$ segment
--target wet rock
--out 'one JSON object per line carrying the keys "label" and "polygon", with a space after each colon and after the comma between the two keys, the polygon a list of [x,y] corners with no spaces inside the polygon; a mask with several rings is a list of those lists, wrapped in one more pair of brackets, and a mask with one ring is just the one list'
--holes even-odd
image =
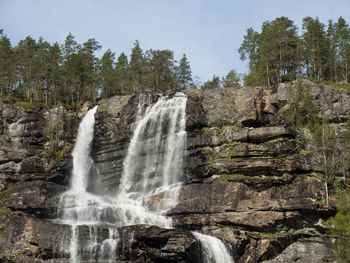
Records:
{"label": "wet rock", "polygon": [[42,181],[33,181],[31,182],[17,183],[17,184],[2,192],[0,192],[1,201],[1,205],[5,207],[9,208],[14,211],[20,211],[40,217],[50,218],[54,215],[57,208],[58,200],[58,195],[64,191],[65,187],[48,182]]}
{"label": "wet rock", "polygon": [[[195,262],[202,262],[200,255],[200,246],[190,231],[170,229],[162,229],[155,226],[141,225],[122,227],[116,231],[115,242],[111,242],[109,246],[105,245],[110,241],[109,232],[111,230],[106,227],[98,227],[80,226],[75,230],[78,234],[77,239],[77,252],[82,262],[105,262],[109,260],[117,260],[123,262]],[[0,231],[0,258],[6,260],[13,262],[65,262],[70,258],[71,240],[72,231],[70,227],[66,225],[62,225],[29,217],[14,216],[4,222],[5,226]],[[114,246],[113,250],[110,246]]]}
{"label": "wet rock", "polygon": [[128,141],[131,134],[131,126],[134,120],[138,102],[138,97],[128,96],[116,96],[109,99],[102,100],[98,108],[96,116],[96,123],[95,138],[93,144],[93,158],[99,173],[99,177],[101,181],[101,191],[106,191],[106,189],[114,189],[119,182],[123,167],[123,160],[127,150]]}

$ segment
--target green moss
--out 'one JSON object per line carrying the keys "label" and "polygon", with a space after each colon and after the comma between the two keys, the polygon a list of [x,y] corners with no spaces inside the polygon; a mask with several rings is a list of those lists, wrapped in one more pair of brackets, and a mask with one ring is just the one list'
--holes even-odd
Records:
{"label": "green moss", "polygon": [[312,153],[310,150],[307,150],[303,149],[299,151],[299,154],[302,155],[306,155]]}
{"label": "green moss", "polygon": [[101,111],[107,111],[109,107],[109,103],[104,103],[100,105],[99,104],[98,110]]}
{"label": "green moss", "polygon": [[38,102],[22,101],[24,100],[18,101],[20,100],[16,101],[15,101],[13,105],[16,107],[18,107],[22,106],[25,110],[29,112],[40,107],[43,107],[44,105],[42,103]]}
{"label": "green moss", "polygon": [[12,210],[8,208],[4,207],[0,207],[0,214],[3,215],[7,215],[12,213]]}
{"label": "green moss", "polygon": [[300,174],[296,176],[294,181],[297,182],[311,182],[317,180],[324,180],[324,176],[323,174],[319,174],[315,172],[311,172],[313,173]]}
{"label": "green moss", "polygon": [[43,131],[43,135],[45,143],[45,151],[48,155],[50,159],[52,159],[60,149],[62,142],[63,137],[64,139],[64,123],[61,116],[57,115],[52,115],[47,121],[45,129]]}
{"label": "green moss", "polygon": [[[289,236],[290,234],[283,229],[284,230],[278,229],[277,229],[273,232],[265,232],[251,231],[247,232],[250,236],[254,236],[258,238],[263,238],[274,239],[283,238]],[[226,228],[234,230],[239,230],[241,229],[234,226],[226,225],[225,225],[211,221],[209,224],[209,226],[214,226],[220,228]]]}
{"label": "green moss", "polygon": [[0,230],[4,228],[6,225],[6,223],[1,223],[0,226]]}
{"label": "green moss", "polygon": [[346,90],[350,90],[350,84],[340,83],[335,82],[331,81],[324,81],[324,83],[332,87],[333,88]]}
{"label": "green moss", "polygon": [[221,177],[216,180],[215,181],[214,183],[228,182],[231,179],[235,177],[241,177],[245,175],[239,173],[235,173],[233,174],[223,174],[219,176]]}
{"label": "green moss", "polygon": [[202,130],[203,134],[207,134],[212,133],[212,129],[208,127],[206,127],[202,128]]}
{"label": "green moss", "polygon": [[43,101],[33,101],[31,102],[22,98],[17,97],[13,96],[3,95],[1,96],[0,97],[0,101],[4,103],[8,104],[14,107],[23,107],[25,111],[27,111],[29,112],[40,107],[45,107],[45,105]]}
{"label": "green moss", "polygon": [[12,198],[14,197],[10,195],[16,192],[20,191],[21,188],[26,188],[32,185],[41,184],[39,183],[51,184],[55,184],[51,182],[42,181],[38,180],[36,181],[20,182],[3,191],[0,192],[0,205],[4,205],[7,199]]}
{"label": "green moss", "polygon": [[218,120],[211,125],[213,127],[220,128],[224,128],[222,127],[227,126],[231,124],[229,121],[225,120]]}
{"label": "green moss", "polygon": [[210,147],[203,147],[198,149],[202,154],[207,155],[211,155],[209,154],[213,153],[213,149]]}
{"label": "green moss", "polygon": [[58,152],[57,152],[55,157],[50,161],[46,170],[47,172],[52,170],[56,165],[56,164],[64,158],[66,154],[72,147],[72,145],[68,144],[70,145],[66,145]]}

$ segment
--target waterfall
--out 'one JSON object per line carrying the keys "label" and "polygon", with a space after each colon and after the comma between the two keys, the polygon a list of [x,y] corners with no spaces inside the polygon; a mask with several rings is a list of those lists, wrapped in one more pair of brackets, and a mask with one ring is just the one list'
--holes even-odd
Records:
{"label": "waterfall", "polygon": [[206,235],[196,232],[192,232],[193,234],[200,243],[202,248],[202,255],[203,259],[202,259],[204,263],[230,263],[234,262],[233,259],[229,253],[229,252],[225,245],[221,240],[217,238],[212,236]]}
{"label": "waterfall", "polygon": [[[172,228],[172,221],[170,217],[166,217],[165,213],[176,205],[181,184],[183,180],[184,160],[186,153],[186,117],[185,110],[187,97],[182,93],[177,93],[170,98],[161,96],[156,103],[152,104],[149,96],[140,96],[133,132],[123,164],[123,169],[120,184],[114,195],[96,195],[88,191],[90,175],[94,163],[90,155],[94,132],[95,115],[97,106],[89,110],[79,125],[77,139],[72,153],[73,161],[72,177],[69,190],[62,194],[58,207],[59,218],[55,221],[62,224],[67,224],[71,226],[70,239],[61,247],[68,248],[61,254],[69,254],[71,263],[75,263],[85,260],[97,260],[97,262],[115,262],[118,242],[125,235],[118,232],[118,227],[136,224],[147,224],[167,228]],[[214,259],[218,262],[234,262],[232,261],[221,261],[217,253],[225,254],[226,249],[219,239],[194,232],[197,239],[201,241],[203,249],[208,256],[207,263]],[[83,239],[79,238],[80,226],[89,226],[89,235]],[[101,230],[98,226],[108,227],[110,233],[101,240]],[[131,255],[131,244],[133,240],[133,233],[131,233],[128,247]]]}
{"label": "waterfall", "polygon": [[73,161],[73,167],[71,185],[71,191],[74,191],[76,193],[81,193],[86,192],[88,181],[88,177],[91,168],[93,164],[93,160],[90,156],[91,146],[94,134],[95,114],[97,110],[97,106],[96,106],[87,112],[80,124],[78,130],[77,139],[72,153]]}
{"label": "waterfall", "polygon": [[183,166],[185,155],[186,134],[185,129],[185,109],[187,97],[184,94],[178,93],[171,98],[160,97],[156,103],[148,107],[142,115],[143,106],[139,104],[136,124],[134,130],[123,165],[124,168],[120,186],[116,194],[116,198],[122,206],[127,216],[124,225],[137,224],[148,224],[157,225],[161,227],[171,227],[171,219],[161,215],[176,204],[178,192],[180,188],[183,175]]}

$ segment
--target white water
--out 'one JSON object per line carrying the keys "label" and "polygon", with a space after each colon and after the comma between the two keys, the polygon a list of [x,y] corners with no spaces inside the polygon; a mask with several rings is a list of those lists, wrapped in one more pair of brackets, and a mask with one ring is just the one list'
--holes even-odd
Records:
{"label": "white water", "polygon": [[200,241],[202,249],[203,261],[205,263],[233,263],[234,261],[225,245],[221,240],[217,238],[212,236],[206,235],[196,232],[192,232],[196,239]]}
{"label": "white water", "polygon": [[[172,228],[172,220],[164,215],[168,210],[175,206],[183,178],[184,162],[186,145],[185,118],[185,108],[187,97],[183,94],[176,94],[173,98],[160,97],[155,104],[150,105],[150,97],[144,96],[140,97],[133,133],[123,165],[123,172],[120,185],[114,196],[100,196],[88,192],[89,176],[94,164],[90,154],[94,131],[96,107],[88,111],[79,126],[76,144],[73,150],[73,168],[70,189],[63,194],[59,206],[59,212],[61,216],[59,223],[71,225],[71,236],[68,244],[63,247],[69,247],[70,262],[75,263],[80,262],[83,253],[89,255],[89,259],[107,262],[116,262],[116,251],[120,237],[117,227],[138,224],[148,224],[168,228]],[[217,239],[217,243],[209,242],[202,246],[207,248],[210,261],[220,248],[226,249],[224,245],[216,244],[221,241]],[[79,225],[88,225],[90,232],[88,240],[80,240],[83,244],[79,244]],[[109,226],[109,237],[102,241],[98,239],[98,225]],[[133,240],[132,234],[129,241],[129,253],[132,254],[131,247]],[[223,263],[232,261],[213,261]],[[214,237],[208,237],[211,241]],[[202,234],[195,233],[202,236],[205,240]]]}
{"label": "white water", "polygon": [[187,97],[182,94],[178,94],[171,98],[161,97],[155,104],[147,108],[144,114],[140,113],[143,107],[139,103],[138,119],[135,126],[134,132],[129,145],[127,154],[123,164],[124,168],[120,186],[116,194],[116,198],[122,205],[123,210],[128,215],[124,225],[137,224],[148,224],[157,225],[161,227],[171,227],[171,219],[163,216],[162,214],[176,205],[177,197],[183,175],[183,166],[185,154],[186,133],[185,130],[185,108]]}
{"label": "white water", "polygon": [[87,112],[80,124],[77,135],[77,139],[72,153],[73,161],[73,167],[71,185],[71,189],[75,194],[79,193],[86,192],[88,181],[88,176],[90,171],[93,164],[93,161],[90,155],[91,149],[91,144],[93,139],[94,133],[95,114],[97,110],[97,106],[96,106]]}

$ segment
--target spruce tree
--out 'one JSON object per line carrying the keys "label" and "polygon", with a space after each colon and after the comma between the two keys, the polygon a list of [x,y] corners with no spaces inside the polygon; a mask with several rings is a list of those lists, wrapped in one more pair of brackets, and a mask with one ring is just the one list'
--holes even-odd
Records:
{"label": "spruce tree", "polygon": [[183,90],[189,88],[193,86],[193,82],[192,77],[190,64],[186,56],[186,54],[183,54],[183,55],[180,61],[179,60],[179,65],[177,68],[177,72],[178,88],[179,86],[178,90]]}
{"label": "spruce tree", "polygon": [[113,67],[115,58],[115,55],[109,48],[103,55],[100,61],[100,67],[99,78],[101,82],[101,89],[102,95],[105,99],[106,98],[110,97],[113,93],[113,91],[115,83],[115,72]]}
{"label": "spruce tree", "polygon": [[128,60],[127,56],[126,56],[123,51],[118,58],[116,64],[115,68],[116,86],[116,90],[112,93],[115,94],[119,94],[123,95],[127,94],[131,94],[132,90],[131,85],[130,72]]}
{"label": "spruce tree", "polygon": [[225,78],[222,78],[222,83],[224,88],[236,87],[240,87],[240,78],[238,74],[237,74],[235,70],[231,70],[226,76]]}
{"label": "spruce tree", "polygon": [[132,49],[130,63],[130,71],[131,75],[133,92],[136,93],[140,90],[143,81],[143,77],[145,72],[145,61],[143,52],[141,48],[140,47],[139,42],[137,39],[134,43],[134,47]]}

